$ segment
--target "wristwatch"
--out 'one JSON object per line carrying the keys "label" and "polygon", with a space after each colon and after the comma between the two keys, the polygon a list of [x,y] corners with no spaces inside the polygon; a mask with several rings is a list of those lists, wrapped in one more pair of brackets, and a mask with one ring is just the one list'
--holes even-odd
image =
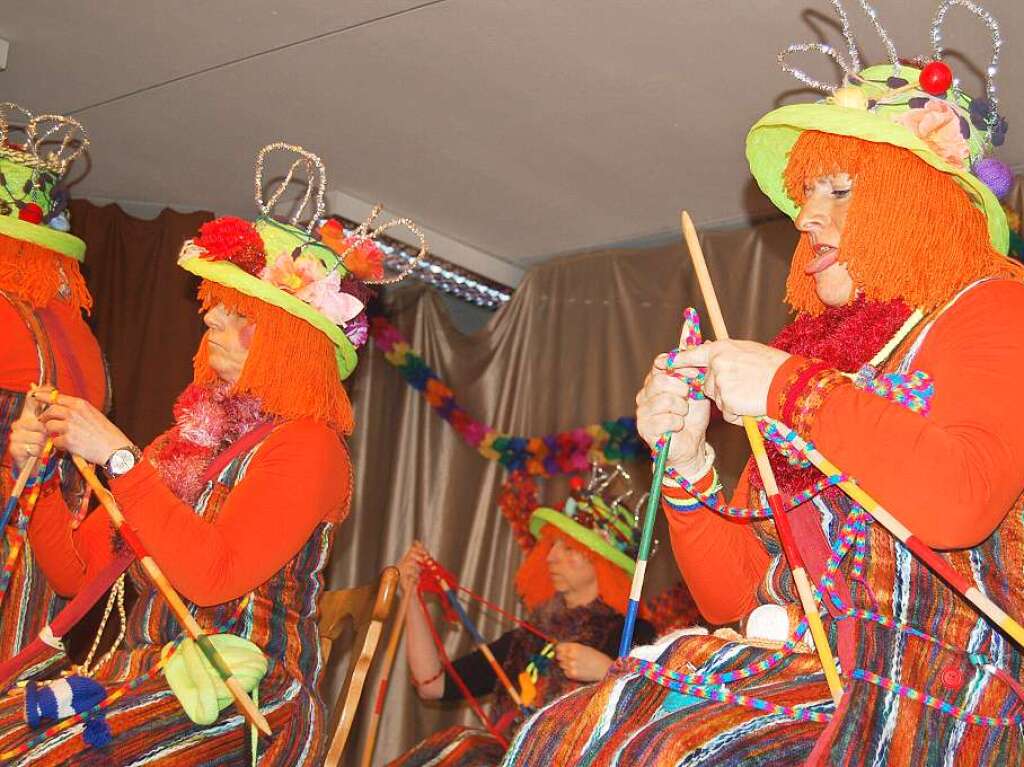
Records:
{"label": "wristwatch", "polygon": [[114,451],[103,466],[108,477],[113,478],[121,476],[125,474],[137,465],[142,460],[142,452],[135,445],[128,445]]}

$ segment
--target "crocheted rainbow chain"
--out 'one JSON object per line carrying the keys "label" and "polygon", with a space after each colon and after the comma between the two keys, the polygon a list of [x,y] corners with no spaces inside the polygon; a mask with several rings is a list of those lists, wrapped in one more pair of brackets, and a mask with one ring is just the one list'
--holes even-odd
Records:
{"label": "crocheted rainbow chain", "polygon": [[[878,376],[877,366],[869,363],[862,366],[855,375],[850,376],[854,386],[900,404],[913,412],[927,415],[935,390],[932,376],[922,371],[914,371],[908,374],[898,373],[886,373]],[[687,383],[689,390],[688,397],[693,400],[706,399],[703,389],[707,371],[701,370],[695,376],[686,376],[674,370],[678,354],[682,351],[701,345],[703,341],[699,316],[691,306],[684,309],[684,335],[682,346],[669,351],[667,362],[668,374]],[[901,339],[917,321],[902,328],[896,338]]]}

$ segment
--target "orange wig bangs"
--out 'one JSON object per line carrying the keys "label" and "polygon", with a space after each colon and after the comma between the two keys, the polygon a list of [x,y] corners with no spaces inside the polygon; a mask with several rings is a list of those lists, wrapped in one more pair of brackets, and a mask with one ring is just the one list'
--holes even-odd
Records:
{"label": "orange wig bangs", "polygon": [[[309,418],[326,423],[344,435],[352,432],[353,414],[349,399],[339,376],[333,345],[325,335],[306,322],[273,305],[214,282],[203,280],[198,295],[203,313],[219,304],[246,317],[255,324],[255,332],[243,370],[235,386],[235,391],[253,394],[261,399],[263,410],[287,419]],[[218,381],[216,373],[210,368],[206,335],[204,335],[194,360],[195,383],[209,384]]]}
{"label": "orange wig bangs", "polygon": [[36,309],[42,309],[59,295],[62,284],[66,283],[70,292],[70,301],[75,309],[91,310],[93,301],[76,260],[43,247],[4,235],[0,235],[0,290],[26,302]]}
{"label": "orange wig bangs", "polygon": [[[852,196],[840,244],[840,261],[848,267],[855,286],[870,299],[884,301],[898,298],[926,312],[935,309],[969,284],[987,276],[1024,280],[1024,266],[998,253],[990,244],[986,218],[951,176],[932,167],[908,150],[891,145],[815,131],[803,131],[791,150],[784,178],[788,195],[798,206],[803,204],[805,184],[819,177],[844,172],[853,178]],[[808,236],[802,233],[794,255],[786,287],[786,300],[798,314],[819,314],[825,307],[816,294],[814,277],[804,273],[804,267],[813,257]]]}

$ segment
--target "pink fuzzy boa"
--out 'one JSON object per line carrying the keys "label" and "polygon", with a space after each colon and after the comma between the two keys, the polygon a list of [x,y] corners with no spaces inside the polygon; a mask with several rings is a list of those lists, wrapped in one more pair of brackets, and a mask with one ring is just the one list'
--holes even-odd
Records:
{"label": "pink fuzzy boa", "polygon": [[261,410],[259,398],[251,395],[230,394],[228,386],[208,386],[190,384],[177,399],[173,409],[175,425],[156,439],[147,449],[147,456],[171,491],[189,506],[195,503],[203,489],[200,479],[217,455],[237,440],[267,420],[268,416]]}

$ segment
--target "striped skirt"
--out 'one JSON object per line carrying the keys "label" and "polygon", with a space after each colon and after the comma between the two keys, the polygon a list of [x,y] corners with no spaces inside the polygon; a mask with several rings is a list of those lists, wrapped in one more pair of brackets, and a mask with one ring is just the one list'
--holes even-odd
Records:
{"label": "striped skirt", "polygon": [[[515,736],[503,765],[569,765],[644,767],[732,765],[782,767],[803,764],[826,725],[730,703],[715,702],[674,692],[634,672],[610,674],[600,683],[570,693],[534,715]],[[759,698],[784,707],[806,706],[816,713],[828,713],[833,707],[816,655],[794,653],[768,672],[726,685],[731,692]],[[660,655],[659,664],[687,673],[721,673],[761,660],[769,651],[708,636],[689,636],[675,641]]]}
{"label": "striped skirt", "polygon": [[424,740],[390,764],[386,767],[496,767],[504,757],[505,750],[495,737],[484,730],[455,726],[438,732]]}
{"label": "striped skirt", "polygon": [[[224,709],[216,722],[208,726],[198,726],[190,721],[161,675],[148,680],[106,710],[106,720],[114,737],[110,745],[100,749],[90,747],[83,738],[84,724],[78,724],[50,737],[43,737],[41,732],[53,722],[44,724],[40,730],[31,730],[25,723],[24,696],[19,688],[0,701],[0,755],[7,755],[4,765],[99,767],[137,765],[165,765],[244,766],[252,763],[251,730],[234,706]],[[268,738],[261,735],[257,744],[258,764],[264,767],[293,767],[297,765],[319,765],[325,715],[320,699],[283,671],[282,666],[271,661],[271,665],[259,688],[259,707],[270,723],[273,734]],[[10,753],[27,745],[29,749],[14,756]],[[120,685],[110,684],[107,689],[112,690]]]}

